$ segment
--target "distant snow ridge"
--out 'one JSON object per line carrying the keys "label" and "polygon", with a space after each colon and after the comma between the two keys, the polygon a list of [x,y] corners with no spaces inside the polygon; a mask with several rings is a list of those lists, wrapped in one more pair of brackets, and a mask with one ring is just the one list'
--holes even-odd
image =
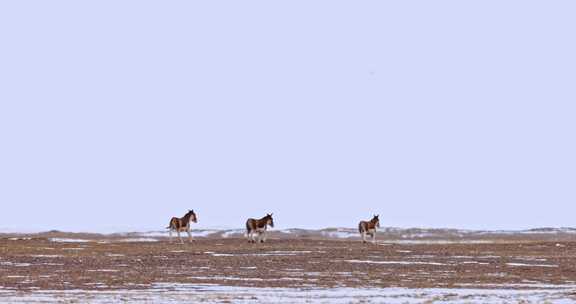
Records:
{"label": "distant snow ridge", "polygon": [[[442,241],[455,243],[462,242],[487,242],[495,238],[513,240],[519,238],[548,239],[568,241],[576,239],[576,228],[567,227],[555,228],[546,227],[521,230],[474,230],[427,228],[410,228],[382,227],[377,234],[378,241],[392,242],[435,242]],[[168,230],[161,230],[107,234],[87,233],[70,233],[58,231],[51,231],[36,233],[16,233],[12,231],[5,233],[10,240],[25,240],[31,236],[38,237],[45,237],[54,242],[80,243],[98,240],[101,236],[111,236],[120,240],[135,242],[158,241],[169,236]],[[270,237],[287,239],[294,238],[328,238],[332,239],[357,240],[361,237],[355,228],[334,227],[316,230],[295,228],[285,229],[269,229]],[[245,236],[245,229],[208,229],[204,228],[198,229],[192,228],[191,233],[194,238],[240,238]],[[180,234],[185,239],[187,235],[185,232]],[[172,237],[177,237],[175,232]]]}
{"label": "distant snow ridge", "polygon": [[[396,243],[401,244],[442,244],[465,243],[491,243],[498,239],[506,239],[513,240],[521,238],[564,240],[576,240],[576,228],[538,228],[514,231],[504,230],[490,231],[474,230],[452,229],[383,227],[377,233],[377,241],[383,245]],[[336,227],[317,230],[293,228],[287,229],[273,229],[269,231],[271,238],[290,239],[296,238],[325,239],[359,240],[360,236],[357,229],[351,228]],[[124,242],[154,242],[169,237],[168,229],[153,231],[121,233],[111,235],[118,237],[117,241]],[[242,238],[245,234],[245,229],[191,229],[192,238]],[[78,243],[91,241],[87,239],[58,237],[53,237],[49,239],[54,242],[61,242]],[[183,239],[188,238],[185,232],[180,234]],[[176,232],[171,235],[176,239]]]}
{"label": "distant snow ridge", "polygon": [[222,232],[221,237],[227,238],[232,237],[240,237],[244,235],[245,231],[244,229],[231,229],[229,230],[224,230],[226,231]]}
{"label": "distant snow ridge", "polygon": [[329,229],[325,229],[321,230],[321,234],[326,237],[333,238],[347,239],[349,238],[358,237],[358,233],[355,229],[349,228],[327,228]]}

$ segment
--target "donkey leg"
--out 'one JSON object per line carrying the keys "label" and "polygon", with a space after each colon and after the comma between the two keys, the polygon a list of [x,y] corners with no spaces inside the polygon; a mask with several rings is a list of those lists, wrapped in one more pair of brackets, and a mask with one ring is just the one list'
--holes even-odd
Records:
{"label": "donkey leg", "polygon": [[191,235],[190,227],[189,229],[188,227],[187,232],[189,240],[189,242],[193,242],[194,241]]}
{"label": "donkey leg", "polygon": [[261,232],[257,232],[256,241],[254,242],[259,243],[261,242],[262,233]]}
{"label": "donkey leg", "polygon": [[180,230],[177,230],[177,234],[180,241],[180,243],[184,244],[183,243],[183,241],[181,237]]}
{"label": "donkey leg", "polygon": [[169,233],[169,242],[172,243],[172,231],[170,228]]}
{"label": "donkey leg", "polygon": [[267,234],[267,232],[265,231],[263,232],[262,233],[262,237],[261,241],[262,243],[266,242]]}
{"label": "donkey leg", "polygon": [[372,235],[372,243],[375,244],[376,242],[376,233],[375,231]]}
{"label": "donkey leg", "polygon": [[366,233],[364,232],[360,233],[362,234],[362,237],[363,243],[366,243]]}

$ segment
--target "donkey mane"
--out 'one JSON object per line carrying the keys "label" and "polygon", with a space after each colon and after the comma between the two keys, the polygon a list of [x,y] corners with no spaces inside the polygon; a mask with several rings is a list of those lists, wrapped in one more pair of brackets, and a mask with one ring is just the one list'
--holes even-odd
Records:
{"label": "donkey mane", "polygon": [[268,219],[272,218],[271,215],[267,215],[261,218],[256,221],[257,222],[257,226],[260,228],[267,225]]}
{"label": "donkey mane", "polygon": [[191,210],[187,212],[181,219],[186,222],[189,222],[190,217],[193,215],[194,215],[194,211]]}

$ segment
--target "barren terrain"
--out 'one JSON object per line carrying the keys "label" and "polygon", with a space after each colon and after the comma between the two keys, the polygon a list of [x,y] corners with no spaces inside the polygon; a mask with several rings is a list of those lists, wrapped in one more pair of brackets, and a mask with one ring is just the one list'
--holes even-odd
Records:
{"label": "barren terrain", "polygon": [[[149,237],[67,234],[54,232],[34,235],[6,235],[0,239],[0,302],[33,302],[74,301],[115,302],[122,300],[145,302],[159,300],[158,296],[167,296],[162,301],[182,302],[193,299],[211,302],[262,302],[343,301],[390,302],[391,296],[400,303],[435,299],[461,301],[478,298],[491,303],[493,295],[495,303],[524,299],[528,302],[558,301],[576,301],[576,244],[569,236],[553,237],[548,235],[510,238],[465,239],[394,240],[383,237],[375,244],[362,244],[358,240],[315,237],[276,237],[263,244],[250,244],[241,238],[198,238],[192,243],[170,243],[163,237]],[[409,296],[404,298],[396,293]]]}

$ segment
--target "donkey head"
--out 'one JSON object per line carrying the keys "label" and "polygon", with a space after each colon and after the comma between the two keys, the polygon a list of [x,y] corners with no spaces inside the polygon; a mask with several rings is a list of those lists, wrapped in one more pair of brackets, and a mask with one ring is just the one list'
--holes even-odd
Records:
{"label": "donkey head", "polygon": [[375,227],[380,228],[379,215],[374,215],[374,216],[371,221],[374,223]]}
{"label": "donkey head", "polygon": [[193,210],[189,210],[187,214],[187,216],[190,216],[190,221],[195,222],[193,223],[197,223],[197,216]]}
{"label": "donkey head", "polygon": [[274,226],[274,222],[272,217],[273,213],[269,214],[267,214],[265,218],[266,220],[266,224],[273,228]]}

